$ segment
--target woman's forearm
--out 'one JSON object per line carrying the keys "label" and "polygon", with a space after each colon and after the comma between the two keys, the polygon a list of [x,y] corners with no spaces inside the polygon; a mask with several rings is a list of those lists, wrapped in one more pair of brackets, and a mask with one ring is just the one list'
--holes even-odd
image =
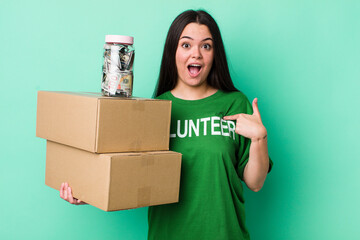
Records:
{"label": "woman's forearm", "polygon": [[269,159],[267,141],[267,136],[265,133],[265,137],[258,139],[252,139],[251,141],[249,155],[249,159],[247,164],[245,167],[243,177],[244,175],[244,181],[249,188],[253,191],[257,192],[261,189],[265,181],[269,168]]}

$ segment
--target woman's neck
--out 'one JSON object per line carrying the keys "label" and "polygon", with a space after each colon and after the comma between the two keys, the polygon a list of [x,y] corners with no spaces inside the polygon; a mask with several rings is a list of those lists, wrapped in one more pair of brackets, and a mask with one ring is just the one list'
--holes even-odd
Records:
{"label": "woman's neck", "polygon": [[179,84],[177,84],[177,86],[172,90],[171,91],[172,95],[178,98],[186,100],[197,100],[205,98],[212,95],[217,92],[218,89],[216,89],[206,84],[205,84],[201,86],[196,86],[196,87]]}

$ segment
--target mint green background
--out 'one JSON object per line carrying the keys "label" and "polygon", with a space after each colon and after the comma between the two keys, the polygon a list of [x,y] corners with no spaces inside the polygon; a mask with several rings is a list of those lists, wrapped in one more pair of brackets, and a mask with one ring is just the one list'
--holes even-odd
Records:
{"label": "mint green background", "polygon": [[172,21],[183,10],[194,8],[205,8],[213,15],[220,27],[228,56],[232,76],[237,87],[251,99],[258,96],[260,109],[269,137],[269,151],[275,163],[273,171],[269,176],[263,189],[258,194],[246,190],[247,223],[253,240],[277,240],[360,239],[359,218],[360,214],[359,197],[360,148],[359,143],[360,130],[359,95],[360,83],[360,2],[356,0],[312,1],[265,1],[233,0],[223,2],[212,0],[193,1],[189,0],[175,1],[156,0],[152,1],[76,1],[65,0],[0,1],[0,75],[2,90],[0,97],[1,110],[0,225],[0,239],[147,239],[147,208],[107,213],[90,206],[73,206],[60,199],[57,191],[45,186],[45,140],[35,137],[36,117],[36,98],[38,90],[99,91],[102,60],[102,49],[105,34],[134,35],[136,52],[134,94],[143,97],[151,97],[157,78],[165,36]]}

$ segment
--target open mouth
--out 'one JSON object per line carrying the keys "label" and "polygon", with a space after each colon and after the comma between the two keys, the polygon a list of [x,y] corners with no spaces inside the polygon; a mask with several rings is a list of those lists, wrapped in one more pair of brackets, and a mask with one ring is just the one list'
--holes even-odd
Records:
{"label": "open mouth", "polygon": [[188,66],[188,70],[191,77],[196,77],[200,72],[202,68],[201,65],[197,64],[191,64],[189,65]]}

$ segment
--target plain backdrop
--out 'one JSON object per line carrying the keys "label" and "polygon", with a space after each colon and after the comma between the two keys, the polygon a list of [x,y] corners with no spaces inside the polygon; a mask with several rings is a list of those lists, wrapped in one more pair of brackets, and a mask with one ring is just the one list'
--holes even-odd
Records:
{"label": "plain backdrop", "polygon": [[263,189],[257,193],[245,190],[247,218],[247,225],[253,240],[315,240],[360,239],[359,215],[360,129],[359,97],[360,63],[360,2],[356,0],[321,0],[285,1],[233,0],[227,1],[209,0],[193,1],[189,0],[175,1],[156,0],[146,1],[55,0],[11,1],[0,0],[0,77],[2,90],[0,96],[1,155],[0,174],[0,239],[114,239],[141,240],[147,238],[147,208],[113,212],[105,212],[91,206],[73,206],[60,199],[57,191],[45,186],[45,139],[35,138],[37,90],[78,91],[100,92],[103,46],[106,34],[134,35],[136,52],[134,68],[134,95],[140,97],[151,97],[156,83],[166,34],[173,19],[184,10],[204,8],[216,19],[221,30],[234,83],[251,101],[255,97],[259,97],[259,106],[263,121],[268,130],[269,151],[274,163],[273,171],[269,175]]}

